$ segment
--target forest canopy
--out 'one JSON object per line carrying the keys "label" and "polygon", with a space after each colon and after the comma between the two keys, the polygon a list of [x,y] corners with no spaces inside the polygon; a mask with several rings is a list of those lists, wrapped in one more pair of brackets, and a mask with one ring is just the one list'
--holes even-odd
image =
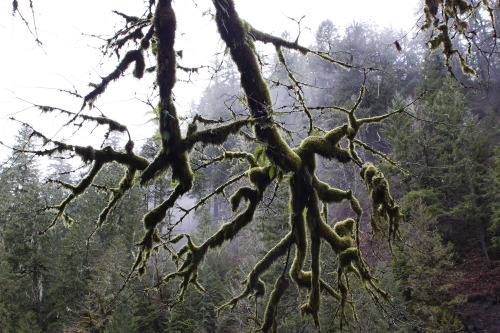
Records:
{"label": "forest canopy", "polygon": [[[415,40],[353,24],[341,35],[330,20],[319,24],[314,45],[302,45],[299,38],[272,35],[241,19],[233,0],[214,0],[204,15],[209,17],[226,49],[207,64],[213,80],[200,102],[187,114],[180,114],[175,98],[177,78],[195,82],[206,68],[183,67],[183,52],[175,44],[182,32],[177,30],[177,21],[203,19],[179,16],[173,0],[145,1],[143,13],[113,12],[120,23],[114,35],[104,38],[101,52],[114,66],[84,93],[60,89],[79,102],[73,109],[29,101],[30,106],[48,117],[65,117],[65,129],[75,130],[70,141],[46,135],[32,123],[11,119],[23,126],[10,158],[2,167],[2,187],[29,208],[6,202],[0,233],[2,244],[0,255],[12,258],[0,264],[16,268],[12,272],[31,279],[31,314],[21,319],[9,314],[4,325],[34,325],[43,321],[45,331],[59,316],[57,305],[49,312],[43,300],[42,283],[54,268],[52,259],[43,256],[41,248],[61,252],[74,267],[65,267],[57,279],[92,284],[92,292],[82,296],[76,328],[91,331],[119,331],[120,318],[113,313],[132,313],[134,304],[145,314],[156,311],[132,297],[130,285],[147,277],[152,284],[142,289],[170,311],[180,302],[192,299],[192,289],[211,296],[210,286],[234,282],[230,275],[204,276],[207,266],[216,265],[215,254],[230,259],[231,250],[242,256],[237,276],[242,284],[218,298],[209,316],[222,317],[252,298],[254,310],[245,312],[251,327],[266,332],[278,332],[289,295],[299,291],[294,308],[320,330],[325,310],[334,326],[342,329],[363,321],[358,315],[356,295],[363,295],[385,315],[394,326],[399,297],[372,266],[374,242],[385,248],[385,253],[401,259],[398,265],[409,286],[422,277],[407,270],[411,260],[400,247],[425,240],[437,248],[430,251],[444,267],[451,265],[453,250],[440,239],[457,235],[442,229],[440,236],[425,238],[416,221],[424,221],[434,231],[439,217],[449,222],[459,215],[474,222],[485,262],[491,267],[489,255],[499,255],[500,207],[493,205],[497,190],[483,185],[494,171],[498,151],[484,156],[476,152],[481,144],[485,155],[495,144],[492,128],[485,134],[481,129],[495,111],[476,104],[474,112],[465,111],[466,93],[498,88],[498,1],[426,0],[422,7],[422,19],[416,23],[420,34]],[[149,114],[135,112],[138,122],[152,122],[155,127],[145,144],[138,146],[126,125],[105,116],[98,102],[118,81],[150,80]],[[24,22],[40,46],[35,19],[36,2],[13,1],[13,14]],[[88,144],[88,138],[79,138],[78,131],[89,124],[104,129],[101,146]],[[70,276],[79,264],[70,259],[77,251],[85,252],[85,261],[93,265],[80,282]],[[38,176],[36,162],[44,158],[52,160],[54,172]],[[429,291],[418,294],[413,286],[414,299],[429,305]],[[443,173],[436,165],[461,165],[454,173]],[[245,259],[244,239],[254,242],[254,252]],[[444,188],[444,183],[460,185],[463,195],[453,188]],[[272,46],[273,54],[262,54],[262,45]],[[85,247],[76,248],[76,239],[85,240]],[[452,319],[442,319],[445,325],[459,325]],[[439,272],[429,271],[426,277],[442,277]],[[124,304],[130,306],[122,312],[114,311]],[[65,303],[63,296],[56,304],[62,308]],[[105,280],[117,281],[112,289]],[[4,313],[15,313],[5,304]],[[50,240],[62,238],[62,245]],[[456,143],[443,146],[443,140]]]}

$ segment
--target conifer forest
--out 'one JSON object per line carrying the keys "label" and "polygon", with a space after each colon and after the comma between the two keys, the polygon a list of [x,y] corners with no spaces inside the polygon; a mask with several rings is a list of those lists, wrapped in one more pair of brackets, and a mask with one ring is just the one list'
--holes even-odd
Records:
{"label": "conifer forest", "polygon": [[[1,109],[10,114],[9,123],[18,130],[14,141],[0,135],[1,147],[8,148],[0,163],[0,333],[35,332],[169,332],[500,332],[500,5],[498,0],[422,0],[412,33],[354,21],[344,29],[327,17],[315,26],[304,27],[300,18],[292,18],[298,29],[278,35],[257,28],[258,22],[246,21],[235,0],[190,1],[153,0],[139,1],[141,12],[129,12],[118,8],[109,15],[115,27],[81,37],[100,42],[101,64],[96,64],[96,81],[56,87],[58,97],[48,103],[33,96],[19,95],[27,111]],[[212,27],[221,51],[194,68],[186,60],[199,45],[185,46],[181,22],[200,20]],[[121,111],[150,131],[139,140],[128,122],[108,116],[114,104],[99,104],[122,83],[138,84],[140,107]],[[41,0],[13,0],[12,17],[29,34],[32,47],[45,50]],[[203,86],[203,93],[188,106],[180,107],[181,86]],[[21,117],[28,112],[48,123],[62,121],[57,132],[50,132],[39,122]],[[180,2],[199,9],[200,17],[183,15]],[[301,39],[306,28],[314,38],[309,41]],[[208,29],[199,29],[198,35],[213,33]]]}

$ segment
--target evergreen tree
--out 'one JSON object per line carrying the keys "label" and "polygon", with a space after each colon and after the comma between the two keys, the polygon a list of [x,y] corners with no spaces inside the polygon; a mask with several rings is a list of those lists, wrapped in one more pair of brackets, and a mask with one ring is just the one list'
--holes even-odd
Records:
{"label": "evergreen tree", "polygon": [[453,306],[466,301],[463,296],[457,295],[452,300],[445,297],[447,291],[451,286],[450,282],[458,278],[452,270],[454,263],[454,252],[451,243],[444,244],[437,227],[438,223],[436,217],[432,215],[422,200],[419,193],[411,192],[404,198],[408,208],[407,215],[408,222],[407,226],[403,231],[403,237],[408,237],[408,241],[398,247],[393,263],[396,276],[401,277],[402,286],[404,290],[403,294],[409,303],[409,309],[417,318],[412,318],[408,324],[414,328],[419,326],[431,329],[459,329],[463,326],[461,322],[453,313]]}
{"label": "evergreen tree", "polygon": [[39,234],[47,225],[47,215],[43,213],[45,203],[42,197],[42,185],[39,180],[39,173],[36,161],[33,157],[23,152],[32,149],[32,129],[23,126],[17,137],[17,142],[14,148],[16,152],[11,157],[12,163],[0,172],[0,184],[3,195],[0,220],[0,237],[5,250],[3,268],[8,267],[6,275],[12,274],[16,276],[18,287],[18,296],[15,307],[19,308],[19,313],[13,316],[18,317],[17,323],[10,323],[18,327],[34,327],[35,323],[47,324],[44,320],[44,288],[48,273],[50,259],[48,255],[51,248],[50,239]]}

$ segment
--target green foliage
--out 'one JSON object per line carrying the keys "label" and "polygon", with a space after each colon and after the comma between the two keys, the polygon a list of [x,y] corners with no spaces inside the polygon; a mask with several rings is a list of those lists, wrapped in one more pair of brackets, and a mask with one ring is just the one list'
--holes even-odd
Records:
{"label": "green foliage", "polygon": [[457,329],[461,327],[461,322],[453,314],[453,306],[459,304],[465,300],[463,296],[455,295],[451,301],[445,292],[451,287],[450,283],[459,278],[452,269],[455,255],[453,247],[450,243],[444,244],[437,228],[438,223],[436,217],[432,215],[421,199],[415,201],[416,194],[412,194],[405,198],[405,206],[408,212],[408,225],[402,232],[407,241],[396,248],[394,262],[395,274],[402,277],[402,285],[405,297],[410,303],[410,311],[423,321],[424,325],[432,329]]}
{"label": "green foliage", "polygon": [[403,191],[413,190],[423,195],[426,203],[436,216],[447,223],[440,224],[440,229],[448,240],[452,239],[464,249],[468,246],[477,246],[485,236],[464,239],[463,235],[469,233],[470,227],[481,233],[486,229],[491,211],[491,198],[495,191],[489,186],[492,182],[491,169],[491,153],[494,142],[492,134],[485,126],[486,122],[495,122],[490,118],[479,119],[467,105],[471,101],[466,91],[451,86],[448,81],[446,69],[442,61],[435,55],[430,54],[423,65],[422,74],[423,79],[418,89],[426,92],[421,106],[414,109],[409,117],[403,119],[391,118],[384,127],[384,134],[394,147],[394,153],[405,169],[409,171],[399,188]]}
{"label": "green foliage", "polygon": [[497,147],[495,150],[495,162],[491,171],[494,181],[492,185],[495,190],[491,194],[495,199],[492,205],[492,215],[491,217],[492,221],[491,226],[489,230],[492,236],[492,251],[495,258],[500,258],[500,191],[498,190],[500,187],[500,148]]}
{"label": "green foliage", "polygon": [[2,245],[0,245],[0,268],[2,273],[0,276],[0,332],[5,333],[14,332],[20,315],[22,315],[19,311],[19,303],[17,297],[18,294],[21,290],[20,285],[16,281],[17,279],[5,257],[5,251]]}

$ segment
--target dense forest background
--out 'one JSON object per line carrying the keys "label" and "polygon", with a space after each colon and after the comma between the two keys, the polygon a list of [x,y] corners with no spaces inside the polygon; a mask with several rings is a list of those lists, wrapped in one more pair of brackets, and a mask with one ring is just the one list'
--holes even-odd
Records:
{"label": "dense forest background", "polygon": [[[360,283],[353,278],[351,289],[358,316],[343,331],[362,332],[390,332],[439,331],[500,332],[500,150],[499,146],[500,90],[499,57],[486,58],[480,53],[472,54],[471,63],[483,79],[480,83],[474,77],[462,75],[459,65],[452,79],[441,54],[428,51],[424,34],[400,40],[397,48],[393,40],[402,33],[355,22],[342,32],[331,21],[324,21],[317,29],[314,47],[361,68],[377,68],[369,73],[356,68],[347,71],[334,64],[287,52],[288,66],[303,85],[303,93],[320,127],[331,128],[346,121],[344,115],[322,107],[333,104],[349,108],[355,103],[361,87],[365,82],[366,92],[358,111],[361,116],[381,115],[417,100],[403,113],[360,132],[362,141],[386,155],[382,156],[363,151],[362,161],[372,161],[391,180],[393,197],[404,207],[405,219],[401,224],[401,239],[392,243],[392,254],[386,239],[370,238],[369,216],[362,221],[363,252],[383,288],[394,297],[390,303],[373,304]],[[17,136],[16,151],[0,168],[0,332],[249,332],[255,325],[254,301],[242,302],[233,309],[216,313],[217,308],[240,293],[240,283],[257,260],[287,232],[288,218],[277,212],[288,204],[284,195],[267,194],[253,224],[220,250],[207,254],[198,281],[208,290],[202,294],[190,287],[183,303],[177,301],[178,281],[161,283],[166,271],[175,266],[165,254],[153,254],[142,278],[130,273],[137,254],[136,244],[144,232],[140,221],[145,212],[164,200],[174,189],[168,178],[160,178],[146,187],[134,187],[114,210],[100,230],[95,231],[95,222],[122,175],[112,168],[100,173],[93,186],[68,209],[68,225],[57,224],[44,235],[38,235],[52,219],[46,209],[49,202],[61,202],[66,193],[60,182],[71,183],[89,168],[84,165],[76,166],[54,156],[50,161],[25,153],[33,143],[32,128],[24,126]],[[210,197],[207,205],[184,217],[185,210],[220,186],[225,180],[242,172],[241,165],[226,160],[211,164],[201,156],[217,156],[236,147],[259,154],[258,148],[241,139],[233,137],[220,147],[201,147],[191,153],[200,157],[193,169],[198,180],[195,190],[172,211],[160,231],[165,234],[173,233],[173,225],[182,220],[175,233],[190,232],[195,241],[203,241],[231,217],[230,205],[223,195]],[[199,114],[210,119],[227,118],[228,114],[241,114],[245,108],[237,71],[222,54],[218,68],[207,90],[186,118]],[[307,119],[293,106],[296,101],[292,87],[283,84],[288,76],[275,57],[262,57],[263,73],[274,86],[271,91],[278,121],[290,129],[288,141],[301,140],[293,130],[308,126]],[[317,171],[322,177],[350,187],[369,212],[368,193],[355,165],[333,166],[334,161],[319,158]],[[279,319],[279,332],[315,332],[311,318],[299,316],[299,292],[293,291],[281,300]],[[320,316],[321,325],[325,331],[339,331],[336,303],[325,299]],[[141,148],[141,155],[153,160],[160,146],[159,138],[151,137]],[[328,215],[338,220],[348,217],[348,204],[331,206]],[[272,273],[283,269],[277,265],[262,277],[269,286],[273,284]],[[117,149],[124,138],[111,135],[106,144]],[[321,270],[328,272],[335,269],[325,259]],[[261,314],[265,305],[259,303],[256,307]],[[394,166],[381,156],[399,162]],[[284,188],[276,188],[277,193],[288,191]]]}

